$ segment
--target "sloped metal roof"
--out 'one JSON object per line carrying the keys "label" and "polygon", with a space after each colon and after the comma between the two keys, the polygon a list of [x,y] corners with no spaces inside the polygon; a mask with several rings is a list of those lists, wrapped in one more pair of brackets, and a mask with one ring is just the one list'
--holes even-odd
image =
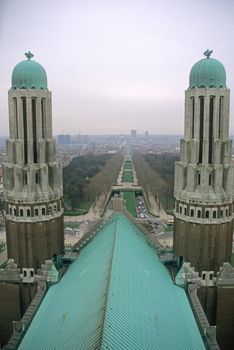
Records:
{"label": "sloped metal roof", "polygon": [[77,350],[111,349],[122,350],[153,349],[166,350],[175,349],[201,350],[205,348],[185,293],[183,289],[173,284],[166,269],[159,260],[153,248],[148,244],[140,230],[122,214],[116,214],[101,228],[99,233],[82,250],[78,258],[70,267],[60,282],[50,288],[36,315],[19,347],[22,350],[58,350],[62,349]]}

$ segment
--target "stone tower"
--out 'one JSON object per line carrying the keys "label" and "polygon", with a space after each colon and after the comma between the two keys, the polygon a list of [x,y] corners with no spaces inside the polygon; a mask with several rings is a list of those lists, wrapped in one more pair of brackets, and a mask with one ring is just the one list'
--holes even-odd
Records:
{"label": "stone tower", "polygon": [[232,153],[232,143],[229,137],[229,106],[230,92],[226,85],[226,75],[224,67],[219,61],[210,57],[212,51],[208,50],[203,54],[207,57],[199,61],[192,67],[190,74],[189,88],[185,91],[185,126],[184,137],[181,141],[180,160],[175,165],[175,202],[174,253],[182,261],[190,261],[197,271],[202,272],[203,270],[218,271],[225,261],[230,261],[232,245],[233,225],[233,176]]}
{"label": "stone tower", "polygon": [[64,249],[62,187],[62,169],[61,164],[55,160],[55,143],[52,133],[51,93],[47,87],[47,77],[44,68],[38,63],[32,59],[33,55],[29,52],[25,54],[27,59],[17,64],[12,73],[12,86],[9,92],[9,130],[10,136],[6,143],[7,151],[7,161],[4,165],[5,215],[8,257],[13,258],[20,268],[27,267],[38,268],[48,258],[61,254]]}

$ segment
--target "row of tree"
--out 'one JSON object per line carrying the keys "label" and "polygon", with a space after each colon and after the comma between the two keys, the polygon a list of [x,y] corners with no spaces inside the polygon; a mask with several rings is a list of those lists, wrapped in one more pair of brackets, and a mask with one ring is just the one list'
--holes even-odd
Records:
{"label": "row of tree", "polygon": [[172,210],[174,206],[174,162],[179,159],[179,157],[170,153],[165,153],[163,154],[144,154],[146,155],[139,154],[135,154],[133,158],[134,165],[136,169],[137,173],[138,179],[145,191],[146,195],[148,195],[148,190],[150,190],[163,206],[165,210]]}
{"label": "row of tree", "polygon": [[117,177],[121,165],[123,161],[123,156],[119,153],[113,154],[106,154],[98,155],[90,154],[73,158],[69,165],[63,169],[63,184],[64,194],[65,208],[74,210],[81,207],[84,202],[90,205],[103,193],[107,193]]}

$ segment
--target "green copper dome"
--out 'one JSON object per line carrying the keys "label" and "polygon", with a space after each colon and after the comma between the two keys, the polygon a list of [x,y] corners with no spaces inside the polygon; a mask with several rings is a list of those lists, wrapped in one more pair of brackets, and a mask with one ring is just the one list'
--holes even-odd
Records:
{"label": "green copper dome", "polygon": [[21,62],[16,65],[13,71],[12,76],[12,89],[47,89],[47,77],[45,69],[37,62],[30,59],[34,56],[29,52],[25,54],[28,59]]}
{"label": "green copper dome", "polygon": [[195,63],[191,70],[189,80],[189,88],[196,88],[194,87],[201,88],[205,87],[212,88],[222,88],[226,87],[226,74],[225,69],[222,63],[217,60],[209,57],[213,51],[208,50],[204,52],[205,58]]}

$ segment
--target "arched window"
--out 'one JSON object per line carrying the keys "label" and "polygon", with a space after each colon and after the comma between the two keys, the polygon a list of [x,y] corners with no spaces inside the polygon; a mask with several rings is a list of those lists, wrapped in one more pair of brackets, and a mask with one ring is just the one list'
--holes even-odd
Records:
{"label": "arched window", "polygon": [[206,210],[205,215],[206,218],[209,218],[209,212],[210,211]]}
{"label": "arched window", "polygon": [[30,214],[30,209],[27,209],[27,217],[30,217],[31,213]]}
{"label": "arched window", "polygon": [[45,208],[42,208],[42,215],[45,215]]}
{"label": "arched window", "polygon": [[34,215],[37,216],[38,216],[38,209],[36,208],[34,212]]}
{"label": "arched window", "polygon": [[23,217],[23,209],[20,209],[20,216]]}
{"label": "arched window", "polygon": [[213,218],[215,219],[217,216],[217,212],[215,211],[213,211]]}
{"label": "arched window", "polygon": [[179,209],[180,214],[182,214],[182,206],[180,206]]}
{"label": "arched window", "polygon": [[194,217],[194,209],[191,209],[190,213],[191,217]]}
{"label": "arched window", "polygon": [[16,209],[15,208],[13,209],[14,215],[15,217],[16,215]]}
{"label": "arched window", "polygon": [[184,215],[187,215],[187,209],[188,208],[184,207]]}
{"label": "arched window", "polygon": [[201,218],[201,210],[198,210],[197,213],[197,217],[200,218]]}

